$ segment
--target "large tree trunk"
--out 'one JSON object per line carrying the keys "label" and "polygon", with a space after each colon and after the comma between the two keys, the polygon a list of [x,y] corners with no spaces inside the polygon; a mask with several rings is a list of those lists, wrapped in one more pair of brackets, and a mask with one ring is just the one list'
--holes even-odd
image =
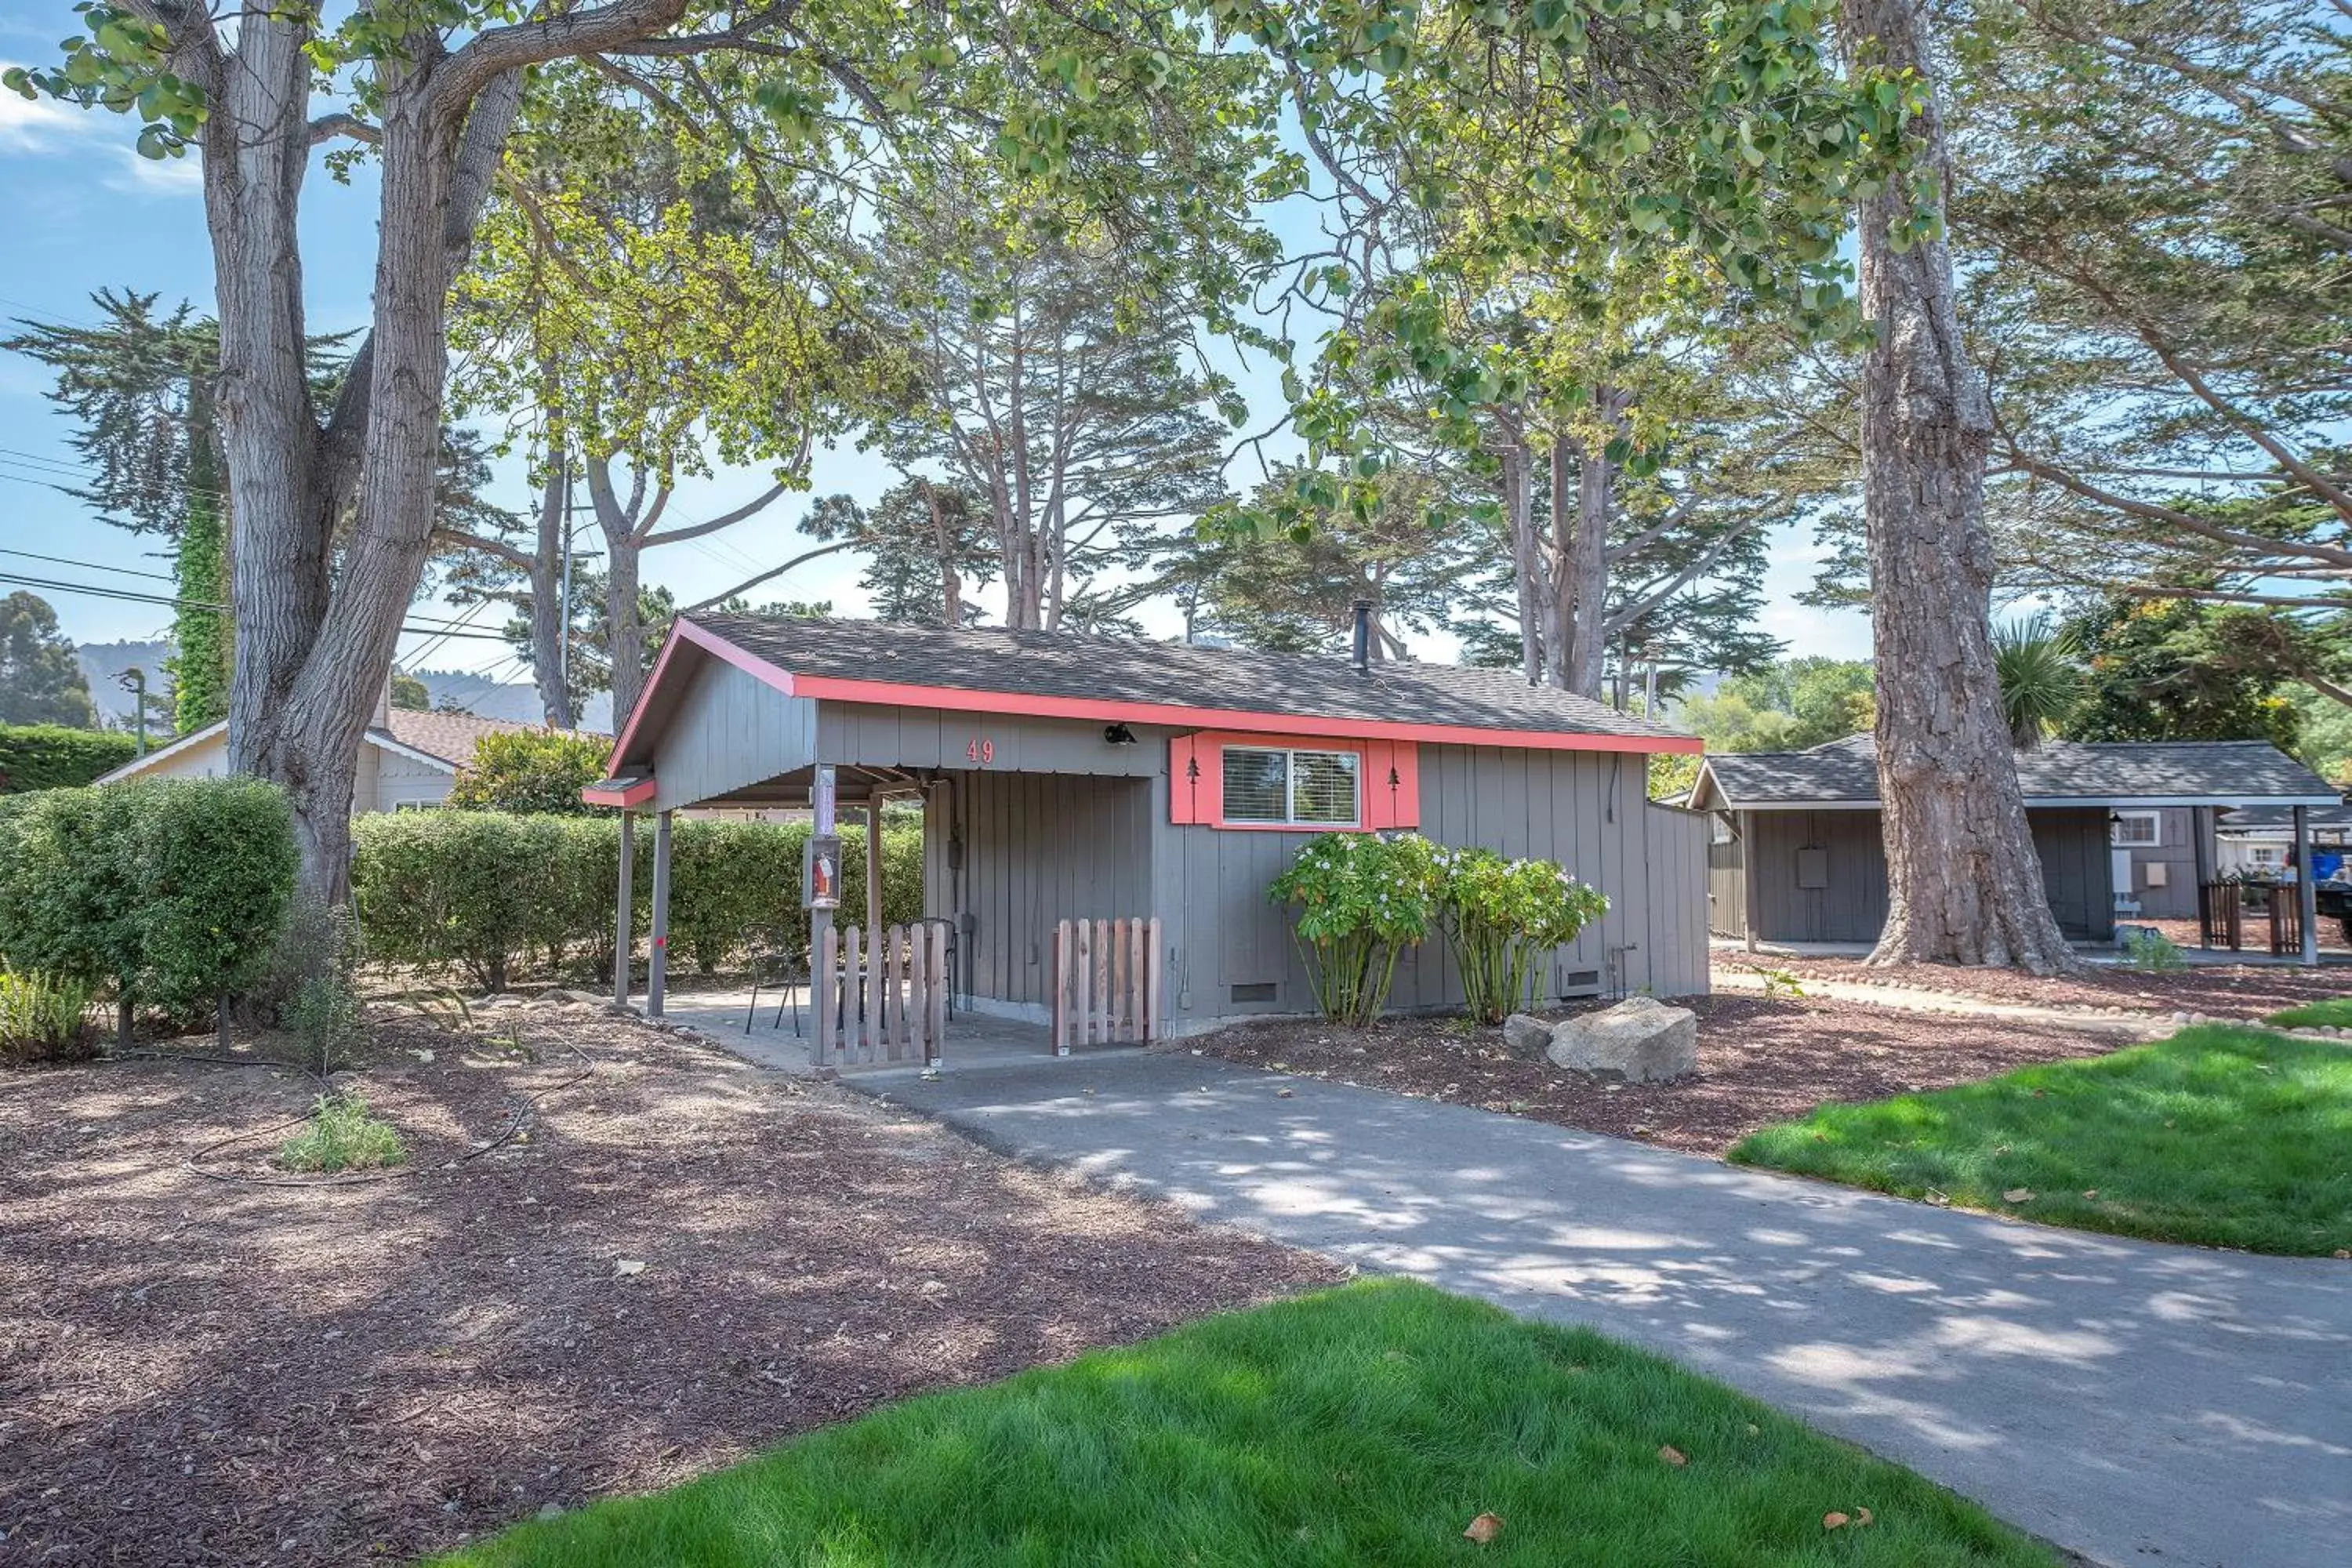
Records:
{"label": "large tree trunk", "polygon": [[[1556,529],[1562,531],[1566,577],[1559,591],[1563,639],[1556,662],[1559,686],[1580,696],[1601,697],[1606,651],[1609,531],[1615,502],[1616,464],[1607,456],[1605,435],[1600,438],[1562,437],[1554,448]],[[1595,410],[1605,433],[1621,433],[1629,399],[1622,392],[1605,386],[1594,390]],[[1575,479],[1572,499],[1567,482],[1571,465]]]}
{"label": "large tree trunk", "polygon": [[[1992,426],[1988,392],[1966,358],[1956,314],[1949,249],[1938,239],[1895,249],[1889,226],[1911,216],[1897,181],[1862,206],[1860,301],[1877,335],[1865,364],[1862,398],[1863,479],[1873,592],[1878,771],[1890,898],[1887,920],[1871,963],[1928,961],[2064,972],[2076,964],[2047,903],[2041,865],[2027,823],[1993,665],[1989,614],[1994,556],[1983,512],[1983,479]],[[1841,18],[1846,45],[1857,61],[1933,76],[1920,0],[1849,0]],[[1934,101],[1913,129],[1928,167],[1943,172],[1948,161],[1941,117]]]}
{"label": "large tree trunk", "polygon": [[1545,669],[1545,609],[1547,599],[1540,551],[1534,526],[1532,484],[1533,454],[1517,416],[1497,413],[1498,490],[1512,549],[1523,675],[1530,685],[1542,685]]}

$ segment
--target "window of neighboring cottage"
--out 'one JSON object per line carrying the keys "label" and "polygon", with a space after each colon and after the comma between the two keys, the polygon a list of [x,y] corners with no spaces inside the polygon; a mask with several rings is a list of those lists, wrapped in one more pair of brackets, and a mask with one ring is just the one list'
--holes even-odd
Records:
{"label": "window of neighboring cottage", "polygon": [[1223,749],[1223,813],[1225,822],[1277,826],[1351,826],[1360,823],[1360,755],[1356,752],[1234,746]]}

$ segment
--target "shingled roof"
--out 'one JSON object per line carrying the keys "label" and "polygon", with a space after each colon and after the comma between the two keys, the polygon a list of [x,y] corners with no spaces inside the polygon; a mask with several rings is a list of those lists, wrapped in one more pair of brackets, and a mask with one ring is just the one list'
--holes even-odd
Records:
{"label": "shingled roof", "polygon": [[[2028,805],[2336,805],[2341,796],[2326,781],[2266,742],[2048,742],[2017,754],[2020,782]],[[1699,786],[1708,802],[1737,809],[1874,806],[1878,801],[1874,742],[1868,735],[1858,735],[1802,752],[1710,754]]]}
{"label": "shingled roof", "polygon": [[1691,743],[1689,738],[1582,697],[1529,684],[1510,670],[1412,662],[1381,662],[1360,676],[1347,659],[1327,655],[1292,655],[1108,637],[987,628],[956,629],[865,620],[711,614],[694,617],[697,626],[792,676],[1010,697],[1118,702],[1197,711],[1556,734],[1623,737],[1630,742]]}

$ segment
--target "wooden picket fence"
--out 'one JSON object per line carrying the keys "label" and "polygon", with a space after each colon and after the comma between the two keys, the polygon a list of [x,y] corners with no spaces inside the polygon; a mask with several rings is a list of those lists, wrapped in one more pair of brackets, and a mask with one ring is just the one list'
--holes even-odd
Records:
{"label": "wooden picket fence", "polygon": [[1146,1042],[1161,1035],[1160,975],[1161,922],[1155,917],[1061,921],[1055,929],[1054,942],[1053,1047],[1055,1055],[1067,1055],[1075,1045]]}
{"label": "wooden picket fence", "polygon": [[950,989],[946,926],[941,921],[882,927],[878,945],[867,944],[860,928],[828,929],[820,935],[814,965],[815,1060],[816,1066],[941,1059]]}

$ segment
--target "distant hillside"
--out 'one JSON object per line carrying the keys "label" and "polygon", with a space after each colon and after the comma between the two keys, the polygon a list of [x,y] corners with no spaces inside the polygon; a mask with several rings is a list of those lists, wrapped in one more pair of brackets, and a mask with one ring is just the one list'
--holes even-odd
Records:
{"label": "distant hillside", "polygon": [[133,710],[132,697],[120,684],[118,677],[134,666],[146,671],[151,688],[160,690],[167,683],[163,666],[172,646],[165,640],[79,645],[76,650],[78,662],[102,721],[109,725],[130,723]]}
{"label": "distant hillside", "polygon": [[[76,648],[79,664],[104,723],[128,725],[132,711],[131,696],[120,684],[118,677],[135,665],[147,672],[151,686],[159,689],[164,685],[163,662],[171,649],[168,641],[156,641],[81,645]],[[483,717],[526,723],[539,723],[541,715],[535,689],[527,682],[488,683],[478,675],[462,671],[417,671],[436,708],[451,706]],[[588,700],[583,728],[611,734],[611,696],[606,692]]]}
{"label": "distant hillside", "polygon": [[[470,671],[414,671],[425,685],[436,708],[455,707],[484,717],[524,723],[539,723],[543,717],[535,688],[528,682],[489,683]],[[582,728],[604,733],[612,733],[610,694],[602,692],[587,700]]]}

